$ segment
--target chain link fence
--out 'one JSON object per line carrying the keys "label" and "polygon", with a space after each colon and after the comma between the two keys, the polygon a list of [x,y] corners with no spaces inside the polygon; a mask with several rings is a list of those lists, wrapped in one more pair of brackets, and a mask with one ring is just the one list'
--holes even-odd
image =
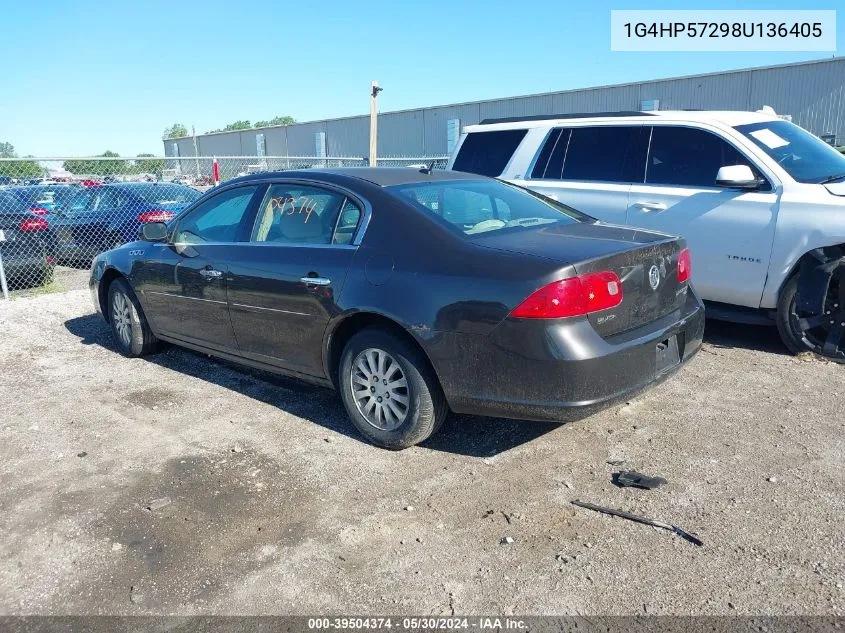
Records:
{"label": "chain link fence", "polygon": [[[5,298],[28,294],[60,291],[84,286],[91,261],[99,253],[137,239],[143,223],[168,221],[215,185],[240,176],[270,171],[316,168],[359,167],[369,165],[366,157],[292,157],[288,156],[166,157],[139,156],[132,158],[105,157],[0,159],[0,288]],[[384,157],[377,161],[381,167],[445,168],[447,157]]]}

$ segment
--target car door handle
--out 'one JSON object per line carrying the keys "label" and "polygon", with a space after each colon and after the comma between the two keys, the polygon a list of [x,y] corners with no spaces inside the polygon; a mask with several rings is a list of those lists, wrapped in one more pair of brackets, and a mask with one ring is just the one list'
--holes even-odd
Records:
{"label": "car door handle", "polygon": [[308,285],[323,286],[327,286],[331,284],[331,280],[327,278],[317,277],[302,277],[300,281]]}
{"label": "car door handle", "polygon": [[203,277],[208,280],[214,279],[222,277],[223,273],[222,271],[217,270],[209,268],[204,268],[199,271],[199,274]]}
{"label": "car door handle", "polygon": [[667,205],[663,203],[653,202],[635,202],[632,206],[646,212],[661,212],[667,210]]}

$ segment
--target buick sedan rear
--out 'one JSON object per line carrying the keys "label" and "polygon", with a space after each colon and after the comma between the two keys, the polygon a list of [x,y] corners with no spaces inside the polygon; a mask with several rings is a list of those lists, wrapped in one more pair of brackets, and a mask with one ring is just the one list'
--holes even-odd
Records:
{"label": "buick sedan rear", "polygon": [[94,260],[91,281],[94,303],[112,327],[119,350],[131,357],[153,352],[161,340],[337,389],[354,426],[372,442],[395,450],[424,441],[442,425],[448,411],[539,420],[565,420],[647,387],[672,373],[699,350],[704,326],[703,307],[690,283],[690,257],[683,240],[648,231],[605,225],[566,206],[503,182],[462,173],[404,169],[336,169],[257,174],[229,182],[211,192],[167,224],[145,224],[141,240],[101,254]]}

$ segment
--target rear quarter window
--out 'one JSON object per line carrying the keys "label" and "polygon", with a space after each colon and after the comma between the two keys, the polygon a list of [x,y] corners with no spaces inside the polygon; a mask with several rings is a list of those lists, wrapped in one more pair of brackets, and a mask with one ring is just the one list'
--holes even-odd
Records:
{"label": "rear quarter window", "polygon": [[476,132],[468,134],[461,147],[452,168],[457,171],[461,171],[494,177],[501,175],[516,149],[524,138],[528,131],[524,130],[507,130],[483,132]]}

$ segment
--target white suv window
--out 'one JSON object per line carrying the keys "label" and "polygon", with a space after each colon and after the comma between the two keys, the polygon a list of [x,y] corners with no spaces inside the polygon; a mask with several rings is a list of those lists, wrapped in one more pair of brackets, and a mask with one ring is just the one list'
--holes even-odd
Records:
{"label": "white suv window", "polygon": [[804,183],[824,183],[845,180],[845,157],[818,138],[798,126],[786,121],[770,121],[766,122],[737,126],[737,130],[742,133],[764,151],[797,181]]}
{"label": "white suv window", "polygon": [[470,133],[465,139],[451,169],[458,171],[463,171],[487,176],[496,177],[501,175],[515,151],[527,133],[525,129]]}
{"label": "white suv window", "polygon": [[646,173],[646,182],[650,184],[673,185],[695,187],[714,187],[716,176],[722,166],[748,165],[759,178],[759,173],[755,166],[726,141],[711,132],[695,128],[678,126],[653,126]]}
{"label": "white suv window", "polygon": [[646,153],[648,142],[648,128],[641,126],[595,126],[553,130],[539,153],[532,172],[532,178],[539,179],[609,182],[627,183],[643,181]]}

